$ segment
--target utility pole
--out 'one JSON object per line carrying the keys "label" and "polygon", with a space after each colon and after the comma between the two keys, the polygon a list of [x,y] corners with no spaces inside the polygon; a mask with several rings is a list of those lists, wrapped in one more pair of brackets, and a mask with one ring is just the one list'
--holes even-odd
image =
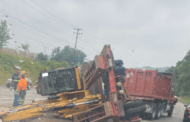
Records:
{"label": "utility pole", "polygon": [[78,28],[78,29],[73,28],[75,29],[73,30],[77,30],[76,35],[76,39],[74,52],[72,65],[74,66],[75,58],[75,53],[77,44],[78,36],[79,34],[83,34],[78,32],[83,30]]}
{"label": "utility pole", "polygon": [[44,54],[48,54],[47,53],[49,49],[50,48],[46,45],[44,45]]}

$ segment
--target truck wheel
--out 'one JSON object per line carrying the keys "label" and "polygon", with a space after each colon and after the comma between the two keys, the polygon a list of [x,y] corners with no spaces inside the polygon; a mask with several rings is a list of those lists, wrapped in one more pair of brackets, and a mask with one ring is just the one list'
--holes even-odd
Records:
{"label": "truck wheel", "polygon": [[125,111],[126,110],[130,108],[133,108],[141,106],[143,103],[143,101],[141,100],[136,100],[138,101],[133,101],[125,103],[124,106]]}
{"label": "truck wheel", "polygon": [[157,104],[156,113],[156,118],[159,119],[161,115],[162,109],[162,104],[160,103]]}
{"label": "truck wheel", "polygon": [[174,105],[171,105],[170,111],[168,111],[168,117],[171,117],[173,114]]}
{"label": "truck wheel", "polygon": [[164,113],[165,105],[163,102],[162,104],[161,108],[162,106],[161,110],[161,114]]}
{"label": "truck wheel", "polygon": [[152,108],[152,113],[149,114],[149,118],[151,121],[155,119],[156,114],[156,110],[157,106],[156,108],[156,103],[153,103]]}
{"label": "truck wheel", "polygon": [[144,105],[136,108],[132,108],[126,111],[125,112],[126,117],[125,115],[126,120],[127,119],[130,119],[136,116],[141,113],[142,113],[146,110],[146,106]]}

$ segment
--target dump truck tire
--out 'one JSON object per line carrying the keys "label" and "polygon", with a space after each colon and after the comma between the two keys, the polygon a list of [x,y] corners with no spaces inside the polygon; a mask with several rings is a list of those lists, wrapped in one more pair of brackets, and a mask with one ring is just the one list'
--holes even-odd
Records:
{"label": "dump truck tire", "polygon": [[136,100],[138,101],[133,101],[125,103],[124,106],[125,111],[126,110],[130,108],[135,108],[140,106],[144,103],[143,102],[142,100]]}
{"label": "dump truck tire", "polygon": [[132,118],[142,113],[146,110],[146,106],[144,105],[136,108],[132,108],[126,111],[125,112],[125,116],[126,114],[125,118],[128,119]]}
{"label": "dump truck tire", "polygon": [[156,103],[153,103],[152,110],[152,112],[148,114],[148,118],[152,121],[155,119],[156,115],[157,107]]}
{"label": "dump truck tire", "polygon": [[161,117],[162,109],[162,104],[160,103],[157,104],[156,113],[156,119],[159,119]]}
{"label": "dump truck tire", "polygon": [[168,117],[171,117],[173,115],[174,105],[171,105],[170,111],[168,111]]}

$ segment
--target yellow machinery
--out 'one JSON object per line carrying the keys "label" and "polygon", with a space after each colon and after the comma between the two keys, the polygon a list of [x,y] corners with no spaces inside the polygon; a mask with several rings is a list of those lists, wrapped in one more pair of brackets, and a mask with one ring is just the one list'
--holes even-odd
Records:
{"label": "yellow machinery", "polygon": [[41,77],[37,80],[40,80],[41,86],[42,95],[52,95],[46,99],[39,100],[37,101],[33,101],[30,103],[20,106],[14,108],[8,111],[7,111],[0,113],[0,117],[3,122],[6,121],[23,120],[27,120],[34,119],[40,116],[47,116],[51,115],[56,116],[60,118],[68,118],[72,119],[73,115],[77,114],[88,109],[103,103],[102,102],[101,99],[101,95],[90,95],[89,91],[87,90],[82,90],[81,85],[81,83],[79,74],[79,70],[76,66],[75,68],[60,69],[40,74]]}
{"label": "yellow machinery", "polygon": [[[125,69],[121,60],[115,61],[111,49],[110,45],[105,45],[100,55],[94,57],[94,61],[90,62],[83,63],[81,67],[81,71],[79,74],[79,68],[75,67],[71,68],[59,68],[55,70],[47,72],[43,72],[39,75],[37,84],[39,92],[42,96],[48,95],[49,97],[46,99],[37,101],[21,106],[15,108],[6,112],[0,113],[0,118],[3,121],[24,120],[28,120],[33,119],[40,116],[55,116],[61,118],[69,118],[74,120],[74,122],[104,122],[111,118],[114,122],[118,122],[121,120],[126,121],[137,122],[141,121],[137,115],[141,113],[146,110],[146,106],[135,107],[129,108],[124,106],[129,106],[128,102],[133,103],[128,101],[130,97],[127,92],[123,85],[125,76]],[[103,82],[106,85],[102,85]],[[104,101],[104,103],[101,102]]]}

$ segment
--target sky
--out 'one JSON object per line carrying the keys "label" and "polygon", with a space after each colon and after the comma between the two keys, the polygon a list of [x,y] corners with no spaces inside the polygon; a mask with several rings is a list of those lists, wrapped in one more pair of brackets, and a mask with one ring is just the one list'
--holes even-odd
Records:
{"label": "sky", "polygon": [[64,48],[64,46],[68,45],[74,48],[76,37],[76,29],[79,28],[81,29],[77,44],[77,48],[87,54],[86,61],[93,60],[95,55],[99,55],[102,49],[105,44],[110,44],[114,55],[114,58],[123,60],[124,66],[128,68],[148,66],[155,67],[166,67],[175,66],[176,63],[184,57],[190,48],[190,1],[188,0],[143,0],[93,0],[95,1],[89,0],[0,0],[0,20],[6,19],[9,25],[10,32],[13,39],[10,40],[6,47],[17,49],[22,44],[30,44],[30,52],[40,53],[41,52],[50,55],[53,48],[58,47]]}

